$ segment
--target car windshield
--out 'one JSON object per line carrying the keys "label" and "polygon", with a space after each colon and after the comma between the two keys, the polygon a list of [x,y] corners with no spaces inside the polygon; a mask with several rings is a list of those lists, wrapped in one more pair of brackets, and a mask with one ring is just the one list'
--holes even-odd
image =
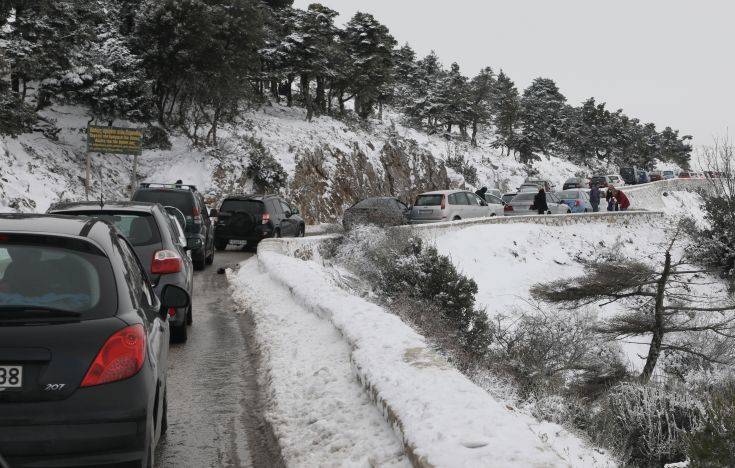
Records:
{"label": "car windshield", "polygon": [[160,232],[154,217],[148,213],[116,211],[75,211],[60,213],[66,215],[75,215],[99,218],[104,220],[114,225],[128,240],[135,247],[154,245],[162,242]]}
{"label": "car windshield", "polygon": [[512,201],[514,202],[518,202],[527,201],[533,200],[536,194],[531,192],[527,192],[525,193],[521,193],[515,196]]}
{"label": "car windshield", "polygon": [[415,206],[437,206],[441,205],[442,197],[444,197],[440,194],[431,194],[429,195],[420,195],[416,198]]}
{"label": "car windshield", "polygon": [[91,253],[92,249],[76,250],[59,246],[47,245],[45,238],[43,244],[36,244],[12,241],[8,242],[0,242],[0,320],[41,316],[49,318],[71,314],[82,319],[100,318],[114,315],[117,309],[117,296],[114,278],[109,260],[101,254]]}
{"label": "car windshield", "polygon": [[264,210],[263,202],[256,200],[236,200],[227,200],[223,201],[220,211],[222,213],[246,213],[254,215],[261,215]]}
{"label": "car windshield", "polygon": [[579,198],[580,198],[580,192],[576,191],[563,191],[558,193],[559,198],[562,200],[575,200]]}
{"label": "car windshield", "polygon": [[134,201],[138,201],[155,203],[159,203],[164,206],[172,206],[178,208],[187,218],[191,216],[194,210],[194,198],[192,192],[181,190],[171,190],[162,189],[158,190],[141,190],[136,193],[134,197]]}

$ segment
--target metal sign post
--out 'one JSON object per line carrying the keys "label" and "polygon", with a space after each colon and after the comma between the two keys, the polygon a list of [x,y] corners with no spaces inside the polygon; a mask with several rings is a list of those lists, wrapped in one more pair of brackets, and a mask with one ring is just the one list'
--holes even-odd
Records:
{"label": "metal sign post", "polygon": [[137,185],[137,180],[138,158],[142,152],[143,134],[143,130],[138,128],[107,127],[90,125],[87,132],[88,138],[87,156],[86,187],[87,199],[89,199],[89,185],[91,165],[90,156],[90,152],[130,155],[134,156],[131,177],[131,190],[134,191]]}
{"label": "metal sign post", "polygon": [[91,154],[88,150],[86,153],[86,164],[85,187],[85,192],[86,200],[89,201],[90,183],[91,161]]}

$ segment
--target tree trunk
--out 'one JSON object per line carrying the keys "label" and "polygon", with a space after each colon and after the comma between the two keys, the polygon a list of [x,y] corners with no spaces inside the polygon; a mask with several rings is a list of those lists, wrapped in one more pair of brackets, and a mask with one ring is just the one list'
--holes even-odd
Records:
{"label": "tree trunk", "polygon": [[270,82],[270,91],[273,98],[275,99],[277,103],[280,103],[279,84],[278,80],[276,79],[271,79]]}
{"label": "tree trunk", "polygon": [[324,78],[318,76],[316,79],[316,115],[321,115],[326,112],[325,91],[324,82]]}
{"label": "tree trunk", "polygon": [[657,285],[654,314],[654,328],[647,358],[645,365],[640,377],[641,383],[648,383],[654,371],[658,359],[660,355],[664,334],[664,300],[666,287],[671,271],[671,254],[670,249],[666,251],[664,268]]}
{"label": "tree trunk", "polygon": [[478,146],[477,141],[478,125],[477,121],[474,121],[472,126],[471,143],[472,147],[476,147]]}
{"label": "tree trunk", "polygon": [[289,75],[287,81],[287,91],[286,89],[287,104],[288,108],[293,106],[293,93],[292,88],[294,79],[294,75]]}
{"label": "tree trunk", "polygon": [[340,114],[343,115],[345,114],[345,102],[343,98],[344,98],[344,91],[340,91],[338,95],[339,106]]}
{"label": "tree trunk", "polygon": [[313,114],[313,105],[310,92],[310,77],[306,74],[302,74],[300,78],[300,82],[301,92],[303,103],[307,111],[307,120],[311,121]]}

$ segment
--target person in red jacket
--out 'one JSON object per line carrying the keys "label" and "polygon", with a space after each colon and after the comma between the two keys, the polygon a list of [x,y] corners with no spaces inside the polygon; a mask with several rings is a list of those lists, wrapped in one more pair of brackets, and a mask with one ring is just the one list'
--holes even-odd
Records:
{"label": "person in red jacket", "polygon": [[618,189],[619,190],[615,190],[614,195],[615,198],[620,207],[620,211],[627,211],[627,210],[630,206],[630,202],[628,198],[622,191]]}

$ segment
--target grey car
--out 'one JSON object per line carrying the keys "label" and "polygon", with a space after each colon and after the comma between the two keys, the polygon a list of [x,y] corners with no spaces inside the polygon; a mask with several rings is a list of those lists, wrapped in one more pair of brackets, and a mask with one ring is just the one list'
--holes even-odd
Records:
{"label": "grey car", "polygon": [[439,222],[491,216],[492,212],[486,201],[474,193],[462,190],[444,190],[419,194],[411,210],[410,220],[412,224],[419,224]]}
{"label": "grey car", "polygon": [[409,220],[410,211],[409,207],[398,199],[393,197],[373,197],[362,200],[346,210],[343,216],[343,225],[346,231],[357,225],[366,224],[370,224],[384,227],[408,224]]}
{"label": "grey car", "polygon": [[[534,198],[538,192],[521,192],[512,199],[510,203],[506,205],[505,216],[531,215],[538,214],[537,210],[533,206],[534,202]],[[562,214],[571,213],[571,209],[558,198],[556,194],[547,192],[546,195],[547,204],[549,208],[547,214]]]}
{"label": "grey car", "polygon": [[[127,238],[152,281],[154,290],[159,297],[166,285],[173,284],[185,290],[193,298],[193,264],[189,254],[185,236],[181,238],[181,229],[161,204],[138,202],[115,202],[105,203],[101,208],[98,202],[78,202],[53,205],[47,212],[51,214],[100,218],[111,223]],[[178,342],[187,342],[188,333],[187,326],[194,320],[191,303],[186,308],[169,310],[169,322],[171,326],[171,340]]]}

